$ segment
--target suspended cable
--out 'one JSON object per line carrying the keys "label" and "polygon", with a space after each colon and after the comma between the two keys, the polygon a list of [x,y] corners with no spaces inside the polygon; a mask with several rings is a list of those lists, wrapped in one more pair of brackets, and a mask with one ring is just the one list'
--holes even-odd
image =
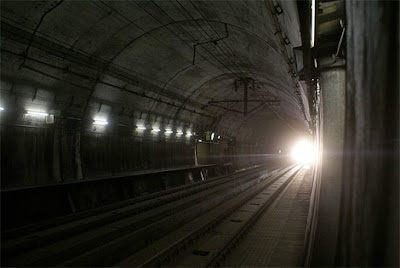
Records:
{"label": "suspended cable", "polygon": [[[181,7],[202,30],[211,40],[212,38],[209,34],[199,23],[190,13],[178,0],[175,1],[181,6]],[[237,68],[244,77],[246,76],[243,72],[235,62],[235,61],[230,58],[218,44],[217,42],[216,45],[219,48],[223,55],[225,55]],[[210,25],[204,16],[199,12],[200,14],[206,22]],[[219,38],[220,38],[219,34],[210,26],[216,33],[218,37]],[[223,39],[220,40],[225,43]],[[194,6],[196,9],[198,8]],[[192,4],[193,6],[193,3]]]}
{"label": "suspended cable", "polygon": [[[216,58],[214,54],[213,54],[202,44],[201,46],[214,58],[225,68],[230,71],[233,75],[237,76],[233,71],[217,58]],[[134,2],[135,4],[143,10],[154,19],[158,22],[163,25],[163,23],[152,14],[146,10],[146,9]],[[178,35],[167,26],[166,28],[180,40],[185,43],[192,49],[193,49],[191,45],[190,45],[185,41]],[[169,14],[156,4],[153,1],[152,3],[164,13],[174,22],[176,22]],[[180,25],[178,25],[182,31],[183,31],[194,40],[198,41],[191,35],[191,34]],[[211,62],[205,57],[199,53],[203,58],[223,72],[224,71]]]}
{"label": "suspended cable", "polygon": [[[217,31],[210,23],[205,17],[203,14],[192,1],[189,0],[189,1],[196,10],[202,17],[207,23],[210,27],[216,34],[218,37],[219,39],[220,37],[220,36]],[[227,44],[223,39],[221,40],[232,55],[240,61],[240,59],[239,58]],[[250,73],[254,78],[256,81],[260,82],[257,78],[257,76],[249,70],[247,69],[246,71]],[[238,68],[240,71],[240,67],[236,65],[236,62],[232,60],[232,61]],[[222,48],[221,49],[222,51]]]}

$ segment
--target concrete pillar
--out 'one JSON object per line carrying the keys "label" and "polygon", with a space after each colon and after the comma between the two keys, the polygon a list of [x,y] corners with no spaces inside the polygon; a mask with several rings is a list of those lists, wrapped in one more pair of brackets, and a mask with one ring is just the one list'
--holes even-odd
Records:
{"label": "concrete pillar", "polygon": [[399,1],[345,1],[347,30],[346,49],[347,80],[346,93],[346,132],[342,196],[340,231],[337,259],[340,266],[351,267],[400,267],[399,248],[399,221],[400,217],[399,180],[399,48]]}
{"label": "concrete pillar", "polygon": [[334,67],[323,70],[320,76],[322,112],[321,126],[322,126],[321,138],[323,145],[320,183],[319,202],[317,212],[317,224],[314,242],[311,266],[334,266],[338,234],[338,230],[341,188],[342,166],[342,161],[345,130],[345,67]]}

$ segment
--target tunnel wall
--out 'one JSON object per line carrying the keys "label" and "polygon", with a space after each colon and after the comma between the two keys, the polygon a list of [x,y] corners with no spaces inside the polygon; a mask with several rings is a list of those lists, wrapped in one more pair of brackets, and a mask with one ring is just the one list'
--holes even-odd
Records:
{"label": "tunnel wall", "polygon": [[[130,2],[99,3],[112,13],[107,14],[95,3],[84,1],[40,4],[27,1],[15,5],[13,1],[5,1],[2,10],[2,41],[1,106],[5,108],[0,117],[2,132],[2,185],[6,187],[33,185],[114,175],[123,172],[194,164],[193,140],[145,139],[132,135],[138,125],[145,125],[149,129],[155,126],[165,130],[170,128],[174,131],[215,131],[235,141],[228,154],[236,167],[241,168],[263,162],[263,158],[249,155],[266,153],[256,135],[244,127],[245,136],[237,132],[248,120],[263,125],[271,111],[249,103],[249,113],[245,115],[208,105],[210,99],[221,100],[234,96],[242,98],[242,87],[235,89],[237,82],[251,75],[257,78],[249,93],[249,98],[273,98],[279,101],[278,113],[302,120],[309,106],[297,98],[295,91],[297,80],[291,73],[293,67],[289,60],[293,56],[292,49],[301,43],[295,2],[282,2],[283,13],[278,16],[272,3],[259,1],[244,3],[237,1],[198,3],[205,17],[215,23],[215,34],[229,34],[222,55],[206,55],[203,49],[197,50],[197,61],[193,63],[193,43],[203,43],[205,48],[213,46],[200,30],[180,21],[178,10],[169,9],[164,12],[176,16],[176,26],[185,31],[171,31],[169,19],[162,15],[169,2],[163,3],[162,8],[138,6],[133,9]],[[49,112],[57,122],[53,125],[28,120],[22,115],[28,110]],[[120,14],[112,11],[120,9],[142,18],[126,28]],[[225,148],[214,147],[210,162],[226,161]],[[98,116],[109,121],[106,132],[94,131],[93,122]],[[225,58],[235,49],[235,56],[241,63]],[[122,124],[129,134],[123,135],[116,130]],[[242,109],[242,105],[238,103],[230,107]],[[16,16],[21,11],[27,13],[25,17]],[[282,41],[285,34],[288,39],[289,45]],[[21,137],[22,141],[15,141],[14,136]],[[140,28],[147,29],[144,36]],[[151,12],[158,20],[152,20]],[[97,24],[104,19],[106,24]],[[267,141],[269,136],[261,134]],[[214,12],[223,9],[228,12]]]}
{"label": "tunnel wall", "polygon": [[144,138],[128,136],[124,136],[116,134],[105,134],[85,133],[81,138],[81,144],[82,166],[86,177],[110,175],[123,172],[131,171],[174,167],[178,166],[193,165],[194,161],[193,144],[189,141],[148,139]]}
{"label": "tunnel wall", "polygon": [[[205,167],[194,167],[194,139],[167,139],[132,136],[132,133],[122,133],[114,132],[104,133],[82,132],[52,127],[37,127],[1,125],[0,131],[2,156],[1,161],[1,181],[2,229],[9,229],[45,219],[88,210],[98,207],[191,183],[207,178],[225,175],[237,169],[267,163],[258,157],[253,161],[249,154],[257,152],[257,148],[240,143],[224,142],[217,144],[206,144],[212,149],[206,151],[205,159],[198,164],[218,164]],[[237,147],[239,152],[243,152],[244,158],[235,154]]]}
{"label": "tunnel wall", "polygon": [[[194,145],[194,139],[173,139],[135,136],[130,133],[111,132],[107,133],[83,132],[53,127],[20,126],[2,125],[0,129],[2,158],[1,163],[1,184],[3,188],[21,187],[102,177],[108,177],[136,171],[186,166],[195,164]],[[217,144],[203,144],[207,149],[199,156],[199,164],[208,164],[231,163],[232,170],[265,163],[266,159],[262,146],[255,143],[245,142],[229,142]]]}
{"label": "tunnel wall", "polygon": [[[182,166],[194,165],[194,159],[193,146],[190,141],[182,140],[163,140],[131,136],[117,133],[95,133],[83,132],[79,136],[79,132],[62,130],[54,128],[34,128],[14,126],[1,126],[1,139],[2,159],[1,163],[2,179],[2,186],[7,188],[18,186],[39,185],[56,182],[116,175],[126,172]],[[79,154],[81,165],[76,161]],[[77,139],[81,139],[77,146]],[[79,169],[83,170],[80,176]]]}

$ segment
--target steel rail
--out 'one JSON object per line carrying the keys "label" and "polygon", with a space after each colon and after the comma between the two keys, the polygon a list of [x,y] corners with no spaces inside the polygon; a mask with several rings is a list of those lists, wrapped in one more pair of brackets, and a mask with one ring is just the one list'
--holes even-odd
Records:
{"label": "steel rail", "polygon": [[242,238],[244,234],[258,219],[265,211],[279,196],[299,172],[301,168],[300,168],[284,182],[258,210],[244,223],[234,235],[216,255],[212,259],[212,260],[207,263],[206,267],[214,267],[219,265],[232,248],[236,246],[237,242]]}
{"label": "steel rail", "polygon": [[159,252],[149,259],[141,263],[138,267],[144,267],[161,266],[163,262],[170,261],[171,257],[178,254],[181,249],[186,247],[186,245],[192,242],[212,228],[222,221],[224,219],[248,202],[257,195],[263,191],[285,175],[297,167],[298,166],[294,166],[285,170],[263,186],[252,194],[246,197],[235,205],[230,208],[211,221],[197,229],[189,233],[168,247]]}
{"label": "steel rail", "polygon": [[[220,192],[230,188],[230,184],[234,183],[240,179],[240,184],[235,185],[238,186],[253,180],[260,175],[258,173],[265,167],[263,165],[250,170],[245,170],[237,176],[223,180],[218,180],[213,183],[209,183],[205,185],[200,184],[201,187],[197,187],[188,193],[186,189],[184,189],[176,195],[169,197],[168,199],[160,198],[142,206],[132,207],[125,207],[119,211],[112,210],[108,213],[97,215],[91,219],[83,219],[84,222],[78,221],[67,223],[65,228],[55,227],[52,233],[51,229],[45,230],[43,234],[37,233],[37,237],[33,239],[24,239],[26,236],[12,244],[3,243],[3,251],[8,258],[12,256],[19,256],[18,253],[35,248],[39,245],[42,247],[61,240],[67,236],[75,236],[97,227],[104,226],[112,222],[121,221],[129,217],[135,217],[143,213],[148,212],[163,205],[165,208],[153,215],[149,215],[143,219],[138,221],[133,221],[131,225],[137,228],[141,228],[141,222],[148,222],[150,217],[154,220],[159,220],[165,214],[178,213],[184,207],[189,207],[204,199],[204,194],[208,196],[215,196]],[[168,204],[175,201],[179,203],[171,210],[167,208]],[[85,242],[87,247],[93,248],[90,240]],[[128,231],[134,228],[126,227]],[[124,235],[124,233],[118,233],[118,236]],[[43,259],[51,258],[51,255]],[[201,196],[194,196],[199,193]],[[104,233],[101,237],[108,234]],[[208,193],[212,189],[216,189]]]}

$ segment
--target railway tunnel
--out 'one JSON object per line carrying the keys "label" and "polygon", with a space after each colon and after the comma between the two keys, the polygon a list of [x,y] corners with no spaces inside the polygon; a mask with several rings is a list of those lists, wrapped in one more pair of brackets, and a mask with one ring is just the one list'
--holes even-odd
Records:
{"label": "railway tunnel", "polygon": [[291,0],[235,1],[166,0],[162,1],[56,1],[1,1],[1,88],[0,111],[1,156],[1,262],[3,267],[32,266],[106,267],[163,266],[181,267],[196,266],[296,267],[369,266],[399,267],[399,56],[398,1]]}

